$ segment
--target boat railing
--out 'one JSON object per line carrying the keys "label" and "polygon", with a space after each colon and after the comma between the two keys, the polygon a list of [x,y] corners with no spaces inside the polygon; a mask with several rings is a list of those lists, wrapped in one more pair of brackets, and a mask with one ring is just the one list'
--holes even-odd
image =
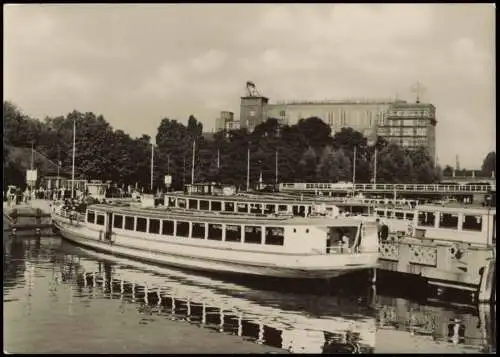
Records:
{"label": "boat railing", "polygon": [[173,213],[178,213],[199,216],[222,216],[240,218],[246,218],[269,219],[286,219],[294,217],[292,214],[274,213],[265,214],[259,213],[236,212],[220,211],[203,211],[184,208],[168,208],[167,210]]}
{"label": "boat railing", "polygon": [[61,209],[57,211],[55,211],[55,213],[64,218],[65,218],[78,221],[79,222],[85,222],[85,215],[80,213],[76,211]]}

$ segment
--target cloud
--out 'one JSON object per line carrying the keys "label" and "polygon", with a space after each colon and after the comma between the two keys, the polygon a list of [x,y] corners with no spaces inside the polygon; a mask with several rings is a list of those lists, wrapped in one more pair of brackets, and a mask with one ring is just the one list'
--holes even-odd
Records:
{"label": "cloud", "polygon": [[222,67],[228,56],[224,52],[217,50],[211,49],[207,52],[206,52],[200,56],[194,58],[190,60],[190,64],[192,68],[198,72],[203,73],[211,72],[218,69]]}
{"label": "cloud", "polygon": [[155,129],[164,116],[186,121],[189,114],[195,114],[210,131],[220,110],[231,110],[238,116],[239,102],[247,80],[253,80],[261,92],[273,102],[280,99],[313,99],[359,97],[393,97],[398,93],[400,98],[412,100],[411,85],[419,79],[427,89],[422,98],[436,105],[438,114],[437,141],[440,163],[453,163],[458,152],[463,166],[478,166],[485,151],[494,146],[495,117],[494,52],[494,9],[491,5],[407,4],[247,4],[65,5],[35,5],[6,5],[4,20],[4,93],[27,113],[38,117],[61,114],[73,109],[102,113],[115,128],[122,128],[135,135]]}

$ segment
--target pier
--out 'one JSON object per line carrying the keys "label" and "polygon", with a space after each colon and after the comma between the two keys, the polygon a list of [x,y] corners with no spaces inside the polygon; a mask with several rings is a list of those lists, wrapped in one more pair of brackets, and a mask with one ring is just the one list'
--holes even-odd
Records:
{"label": "pier", "polygon": [[42,200],[34,200],[28,204],[14,205],[9,207],[4,201],[3,209],[4,231],[8,231],[12,235],[52,235],[52,224],[49,211],[51,202]]}

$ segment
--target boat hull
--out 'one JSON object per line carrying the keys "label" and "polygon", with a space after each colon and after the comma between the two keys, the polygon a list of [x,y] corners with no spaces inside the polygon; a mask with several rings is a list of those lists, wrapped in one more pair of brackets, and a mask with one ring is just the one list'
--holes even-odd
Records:
{"label": "boat hull", "polygon": [[349,265],[309,267],[300,266],[294,267],[277,264],[235,262],[227,258],[227,253],[221,250],[220,258],[192,256],[165,251],[141,249],[100,239],[89,235],[81,227],[64,218],[57,217],[52,221],[63,238],[76,244],[99,251],[107,253],[162,265],[201,271],[274,277],[303,279],[334,278],[351,272],[373,268],[377,266],[378,254],[370,253],[364,254],[362,262]]}

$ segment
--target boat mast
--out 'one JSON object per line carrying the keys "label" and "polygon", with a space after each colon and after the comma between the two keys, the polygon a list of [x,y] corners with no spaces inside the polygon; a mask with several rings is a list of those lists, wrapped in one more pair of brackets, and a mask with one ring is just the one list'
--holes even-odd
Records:
{"label": "boat mast", "polygon": [[193,144],[192,161],[191,178],[191,185],[194,185],[194,174],[195,156],[195,140],[193,140]]}
{"label": "boat mast", "polygon": [[221,168],[220,167],[220,151],[218,148],[217,153],[217,169]]}
{"label": "boat mast", "polygon": [[71,197],[74,198],[74,190],[75,170],[75,159],[76,135],[76,118],[77,117],[73,118],[73,143],[72,162],[72,176],[71,193]]}
{"label": "boat mast", "polygon": [[376,184],[377,172],[377,155],[378,151],[376,146],[375,148],[374,155],[374,167],[373,180],[373,184]]}

